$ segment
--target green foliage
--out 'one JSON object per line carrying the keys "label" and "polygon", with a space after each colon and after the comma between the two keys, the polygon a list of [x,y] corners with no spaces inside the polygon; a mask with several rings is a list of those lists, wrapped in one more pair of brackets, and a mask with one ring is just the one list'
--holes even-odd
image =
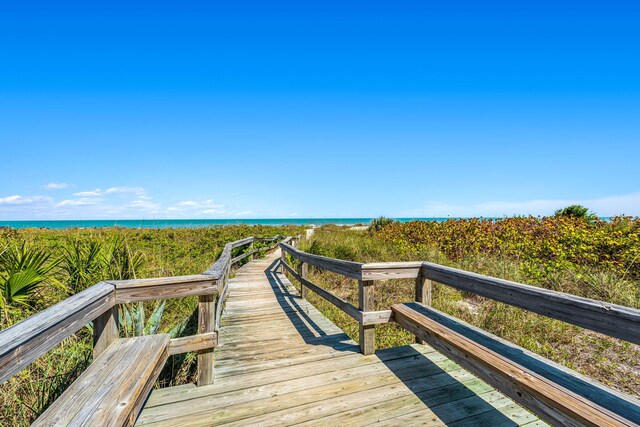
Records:
{"label": "green foliage", "polygon": [[165,306],[165,300],[156,305],[149,315],[148,320],[145,311],[145,305],[141,302],[121,305],[119,311],[119,322],[121,331],[120,335],[126,337],[130,337],[156,334],[160,328],[161,320]]}
{"label": "green foliage", "polygon": [[377,218],[372,220],[370,225],[369,228],[370,231],[375,232],[382,230],[385,227],[395,222],[392,218],[388,218],[383,216],[381,216]]}
{"label": "green foliage", "polygon": [[85,289],[98,281],[98,278],[102,276],[103,266],[103,260],[101,253],[103,246],[102,242],[98,241],[85,241],[77,239],[68,239],[61,248],[62,255],[60,266],[61,270],[66,274],[65,283],[69,287],[71,295]]}
{"label": "green foliage", "polygon": [[57,261],[50,261],[51,255],[42,250],[30,248],[24,242],[20,245],[10,247],[0,254],[0,305],[3,309],[6,322],[11,323],[10,314],[17,305],[31,308],[34,304],[34,294],[40,284],[47,280],[47,275],[57,266]]}
{"label": "green foliage", "polygon": [[81,238],[69,238],[60,245],[61,255],[60,268],[64,274],[62,279],[71,295],[85,289],[101,280],[110,279],[123,280],[136,278],[136,272],[142,271],[144,264],[144,257],[140,251],[131,249],[123,236],[117,235],[105,239],[96,240],[89,240]]}
{"label": "green foliage", "polygon": [[106,243],[106,250],[103,256],[103,262],[106,269],[106,277],[114,279],[121,280],[136,279],[136,272],[141,270],[144,260],[142,253],[137,251],[132,251],[125,238],[121,236],[115,236]]}
{"label": "green foliage", "polygon": [[453,261],[460,261],[472,256],[485,255],[517,261],[526,277],[535,282],[543,283],[559,271],[571,270],[575,272],[595,268],[636,279],[640,278],[640,218],[616,217],[607,222],[599,220],[589,221],[571,216],[541,218],[531,217],[506,218],[501,220],[479,219],[463,219],[438,222],[415,221],[407,223],[394,223],[374,234],[377,239],[415,249],[428,246],[436,248]]}
{"label": "green foliage", "polygon": [[557,217],[567,217],[580,218],[588,220],[593,220],[597,218],[595,214],[589,211],[586,207],[579,205],[571,205],[569,206],[555,211],[554,216]]}

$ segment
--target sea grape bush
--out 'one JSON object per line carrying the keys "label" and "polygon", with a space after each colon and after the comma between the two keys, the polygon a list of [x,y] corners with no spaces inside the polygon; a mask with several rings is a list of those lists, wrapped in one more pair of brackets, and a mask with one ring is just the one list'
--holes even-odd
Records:
{"label": "sea grape bush", "polygon": [[404,223],[397,222],[389,223],[374,233],[376,238],[413,249],[426,245],[436,247],[450,259],[456,261],[472,255],[483,254],[517,260],[528,277],[541,278],[558,271],[569,269],[580,271],[585,268],[605,270],[630,279],[640,279],[640,218],[621,216],[605,221],[599,219],[587,220],[571,216],[531,217],[497,219],[453,219],[442,222],[415,221]]}

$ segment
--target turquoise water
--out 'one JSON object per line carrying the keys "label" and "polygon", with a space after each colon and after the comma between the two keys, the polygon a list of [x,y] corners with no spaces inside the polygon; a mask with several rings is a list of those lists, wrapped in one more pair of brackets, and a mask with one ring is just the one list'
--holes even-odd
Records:
{"label": "turquoise water", "polygon": [[[334,224],[349,225],[370,223],[373,218],[300,218],[290,219],[183,219],[123,220],[50,220],[28,221],[0,221],[0,227],[23,228],[44,228],[55,229],[109,227],[146,228],[189,228],[244,224],[251,225],[307,225],[312,224],[317,225]],[[443,221],[449,218],[396,218],[396,220],[404,222],[415,220],[438,221]]]}

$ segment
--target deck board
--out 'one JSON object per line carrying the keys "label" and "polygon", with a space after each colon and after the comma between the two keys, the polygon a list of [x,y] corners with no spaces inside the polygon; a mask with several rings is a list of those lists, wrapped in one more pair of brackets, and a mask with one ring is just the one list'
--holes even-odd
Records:
{"label": "deck board", "polygon": [[238,426],[283,426],[296,424],[313,426],[408,425],[492,425],[545,425],[534,416],[427,345],[414,345],[381,350],[370,356],[360,355],[358,345],[309,303],[299,297],[298,293],[283,275],[276,273],[278,251],[265,258],[251,262],[240,268],[229,284],[229,295],[215,352],[216,363],[214,384],[202,387],[184,386],[156,390],[150,395],[136,425],[172,426],[204,426],[215,425]]}

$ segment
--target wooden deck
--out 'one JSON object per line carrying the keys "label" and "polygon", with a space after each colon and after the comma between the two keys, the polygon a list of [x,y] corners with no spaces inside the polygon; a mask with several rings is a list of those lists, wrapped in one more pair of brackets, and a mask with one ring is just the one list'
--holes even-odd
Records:
{"label": "wooden deck", "polygon": [[354,425],[403,426],[414,425],[489,426],[546,425],[529,412],[426,345],[414,345],[378,351],[375,355],[362,356],[356,343],[300,296],[285,277],[276,271],[280,252],[276,251],[265,258],[253,261],[240,268],[229,284],[230,288],[219,336],[219,345],[215,350],[215,376],[213,385],[198,387],[191,385],[155,390],[148,399],[136,425],[194,426],[207,425],[281,426],[292,425],[349,426]]}

